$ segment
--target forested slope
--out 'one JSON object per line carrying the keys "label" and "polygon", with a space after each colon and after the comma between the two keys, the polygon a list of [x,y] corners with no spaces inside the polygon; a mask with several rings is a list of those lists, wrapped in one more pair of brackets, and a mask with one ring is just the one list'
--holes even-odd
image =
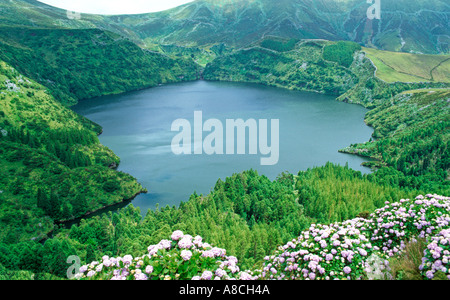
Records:
{"label": "forested slope", "polygon": [[75,104],[79,100],[156,86],[163,83],[175,82],[198,79],[199,74],[199,68],[190,58],[179,58],[175,60],[164,55],[144,50],[132,42],[119,35],[97,29],[43,29],[27,27],[4,27],[0,28],[0,59],[8,63],[26,76],[47,87],[55,98],[67,105]]}
{"label": "forested slope", "polygon": [[6,63],[0,61],[0,168],[2,176],[0,182],[0,217],[0,240],[10,243],[32,239],[40,240],[53,229],[53,221],[66,220],[82,216],[89,212],[130,198],[144,190],[133,177],[111,169],[118,165],[120,160],[111,150],[100,144],[97,135],[101,130],[100,126],[76,114],[56,101],[43,86],[22,75]]}
{"label": "forested slope", "polygon": [[375,129],[373,141],[364,144],[354,145],[343,150],[348,153],[355,153],[359,155],[372,157],[383,163],[393,166],[404,174],[414,176],[417,180],[441,182],[449,188],[450,164],[450,122],[449,118],[450,112],[450,95],[448,90],[431,90],[408,91],[394,97],[391,103],[386,103],[368,112],[366,116],[366,122]]}
{"label": "forested slope", "polygon": [[[204,237],[211,244],[224,248],[239,259],[242,268],[263,268],[265,255],[275,255],[276,248],[299,237],[311,224],[341,222],[358,217],[366,218],[378,208],[382,212],[387,202],[429,193],[449,194],[448,102],[448,84],[437,82],[386,82],[376,76],[376,68],[358,44],[346,41],[298,40],[319,37],[318,28],[327,28],[321,34],[333,38],[351,33],[354,40],[367,41],[363,24],[341,12],[338,18],[348,20],[343,31],[341,22],[326,24],[324,11],[352,8],[353,1],[343,1],[341,9],[331,0],[309,8],[311,15],[291,1],[281,1],[288,7],[295,7],[296,17],[315,25],[310,31],[298,30],[274,1],[253,1],[246,15],[234,15],[241,1],[227,1],[218,7],[207,1],[200,1],[162,14],[119,17],[84,16],[81,20],[68,19],[64,10],[51,9],[32,0],[20,0],[1,4],[0,49],[0,205],[0,278],[39,279],[66,278],[68,256],[77,255],[83,263],[102,260],[104,256],[139,255],[177,230]],[[260,83],[285,88],[333,94],[341,101],[359,104],[371,109],[365,121],[376,129],[371,141],[361,145],[353,145],[342,151],[373,157],[378,171],[366,176],[343,166],[327,165],[293,174],[282,174],[273,182],[251,170],[219,180],[209,195],[193,195],[178,207],[163,207],[150,212],[142,219],[139,209],[129,206],[119,211],[83,220],[71,228],[55,226],[57,222],[79,217],[106,206],[116,204],[145,190],[132,176],[114,170],[120,159],[97,141],[101,126],[75,114],[65,107],[82,99],[154,86],[163,83],[199,79],[201,70],[194,60],[205,66],[204,79]],[[400,50],[446,52],[446,28],[440,26],[447,14],[442,12],[448,5],[436,0],[439,11],[420,10],[417,17],[397,27],[374,21],[371,29],[384,28],[371,38],[386,49],[399,48],[398,39],[408,39]],[[265,5],[273,8],[275,24],[272,33],[288,33],[282,37],[261,35],[268,27],[249,27],[263,15]],[[227,30],[212,31],[202,22],[213,14],[219,24],[227,21],[220,16],[230,16],[232,28],[255,30],[238,36]],[[240,41],[245,47],[236,51],[221,42],[227,36],[230,42]],[[136,41],[171,55],[151,52],[136,45]],[[159,41],[178,42],[186,46],[154,45]],[[411,225],[406,233],[411,238],[420,233]],[[439,70],[434,79],[449,76]],[[423,88],[434,88],[427,91],[401,92]],[[400,30],[401,36],[392,36],[392,29]],[[430,26],[435,30],[425,34],[423,30]],[[404,32],[419,23],[416,31]],[[415,6],[422,7],[423,3],[412,1]],[[154,36],[155,30],[166,36]],[[166,21],[175,14],[178,18]]]}
{"label": "forested slope", "polygon": [[432,82],[400,82],[388,83],[375,76],[376,69],[373,64],[366,56],[360,45],[355,43],[342,41],[334,42],[321,40],[292,42],[293,40],[268,37],[247,48],[219,57],[207,65],[204,72],[204,79],[209,80],[251,82],[296,90],[303,90],[336,95],[340,101],[359,104],[369,108],[373,108],[385,102],[391,97],[406,90],[428,87],[448,87],[448,83]]}
{"label": "forested slope", "polygon": [[49,273],[65,278],[65,261],[51,261],[43,260],[35,264],[27,259],[30,251],[50,253],[54,256],[67,257],[71,255],[78,255],[82,262],[98,261],[105,255],[117,257],[129,254],[134,256],[144,252],[148,246],[168,237],[173,231],[180,230],[193,235],[201,235],[209,244],[227,249],[227,254],[238,257],[242,268],[261,268],[265,255],[271,255],[276,248],[298,236],[301,231],[318,222],[328,223],[367,215],[375,209],[384,206],[384,200],[410,197],[421,191],[402,187],[389,181],[389,176],[365,175],[345,167],[328,164],[325,166],[301,172],[297,176],[292,174],[282,174],[277,180],[272,181],[254,171],[246,171],[218,181],[211,193],[207,195],[193,194],[189,200],[177,207],[162,207],[149,212],[142,220],[140,210],[131,205],[114,214],[110,213],[84,220],[80,224],[67,229],[60,229],[54,233],[54,238],[41,245],[34,245],[27,242],[0,245],[4,250],[0,255],[0,264],[11,270],[28,270],[36,274]]}

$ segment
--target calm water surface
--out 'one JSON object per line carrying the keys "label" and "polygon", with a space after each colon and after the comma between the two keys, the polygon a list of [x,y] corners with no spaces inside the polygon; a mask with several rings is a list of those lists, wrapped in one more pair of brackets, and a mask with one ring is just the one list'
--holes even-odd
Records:
{"label": "calm water surface", "polygon": [[[337,151],[354,143],[367,142],[374,130],[364,124],[364,116],[367,110],[360,106],[337,102],[334,97],[312,93],[298,92],[250,84],[196,81],[196,82],[173,84],[136,92],[81,101],[73,110],[102,126],[104,131],[100,138],[101,143],[107,146],[121,158],[119,170],[131,174],[150,192],[139,196],[131,203],[140,209],[143,214],[157,206],[177,205],[188,200],[190,195],[195,191],[199,194],[208,194],[219,178],[224,179],[234,173],[254,169],[273,180],[282,172],[287,171],[295,174],[302,170],[323,165],[328,161],[342,165],[348,163],[351,168],[369,174],[370,169],[360,166],[364,159],[357,156],[339,153]],[[204,121],[211,118],[221,120],[225,126],[225,119],[269,119],[280,119],[280,151],[278,164],[271,166],[260,166],[261,155],[174,155],[171,148],[172,139],[178,133],[171,131],[172,122],[179,118],[188,119],[193,126],[194,111],[202,111]]]}

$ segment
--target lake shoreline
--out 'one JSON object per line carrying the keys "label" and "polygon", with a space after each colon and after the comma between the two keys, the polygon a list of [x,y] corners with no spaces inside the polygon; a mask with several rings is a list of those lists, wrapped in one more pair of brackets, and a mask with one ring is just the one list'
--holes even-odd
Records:
{"label": "lake shoreline", "polygon": [[[80,223],[82,220],[91,218],[98,215],[105,213],[108,211],[115,211],[130,204],[137,196],[148,193],[147,189],[143,189],[143,190],[135,194],[133,197],[124,199],[121,201],[110,205],[104,206],[98,209],[89,212],[79,217],[61,221],[53,221],[53,224],[57,226],[64,226],[65,228],[69,228]],[[53,238],[53,234],[55,229],[50,230],[52,231],[47,232],[45,237],[39,240],[40,243],[45,243],[46,240]]]}
{"label": "lake shoreline", "polygon": [[148,191],[144,188],[143,190],[137,193],[133,196],[129,198],[125,198],[119,202],[104,206],[95,210],[88,212],[83,215],[82,216],[66,220],[59,221],[55,221],[54,224],[57,225],[62,225],[69,224],[73,222],[78,222],[87,217],[89,218],[93,216],[92,215],[100,213],[101,214],[103,210],[109,210],[114,207],[123,205],[125,203],[133,201],[139,195],[148,193]]}

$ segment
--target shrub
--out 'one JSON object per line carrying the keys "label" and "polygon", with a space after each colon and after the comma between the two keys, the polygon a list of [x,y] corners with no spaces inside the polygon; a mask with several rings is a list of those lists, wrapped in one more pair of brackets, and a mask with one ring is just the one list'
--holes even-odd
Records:
{"label": "shrub", "polygon": [[101,262],[93,262],[80,268],[80,273],[76,275],[76,279],[85,279],[96,280],[100,279],[123,280],[218,280],[241,279],[241,280],[256,279],[250,272],[241,272],[237,264],[237,259],[232,256],[226,256],[226,250],[210,246],[209,244],[203,242],[200,236],[193,237],[180,231],[175,231],[169,240],[162,240],[158,244],[148,247],[148,254],[133,258],[130,254],[123,257],[115,258],[103,257]]}
{"label": "shrub", "polygon": [[362,49],[360,45],[353,42],[340,41],[335,44],[327,45],[324,49],[323,56],[325,60],[332,61],[337,63],[345,67],[350,67],[353,62],[353,54],[357,51]]}
{"label": "shrub", "polygon": [[111,193],[116,191],[120,189],[120,182],[116,180],[110,179],[111,180],[107,180],[103,185],[103,188],[105,192]]}
{"label": "shrub", "polygon": [[428,279],[433,279],[439,276],[441,278],[446,276],[450,281],[450,229],[444,229],[431,239],[431,241],[424,252],[424,256],[420,268],[422,270],[422,274]]}

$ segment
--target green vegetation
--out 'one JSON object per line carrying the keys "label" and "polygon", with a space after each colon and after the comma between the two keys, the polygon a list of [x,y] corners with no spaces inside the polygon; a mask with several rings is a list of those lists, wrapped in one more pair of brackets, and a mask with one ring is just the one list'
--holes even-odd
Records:
{"label": "green vegetation", "polygon": [[206,66],[203,76],[207,80],[213,80],[251,82],[296,90],[312,91],[337,95],[339,100],[344,102],[360,104],[368,108],[374,108],[384,103],[389,99],[402,92],[407,90],[430,87],[434,88],[447,87],[448,83],[431,82],[427,83],[406,83],[402,82],[390,83],[381,80],[374,76],[375,68],[370,60],[360,50],[360,45],[350,42],[304,41],[297,44],[291,51],[281,52],[259,47],[254,47],[236,51],[230,54],[218,58]]}
{"label": "green vegetation", "polygon": [[219,56],[221,56],[231,52],[232,50],[224,44],[217,44],[213,46],[209,47],[186,47],[174,45],[161,45],[149,43],[144,45],[145,49],[162,53],[175,59],[180,59],[184,58],[191,59],[197,64],[203,68],[209,63]]}
{"label": "green vegetation", "polygon": [[182,203],[179,207],[166,207],[151,211],[142,219],[139,209],[129,206],[116,213],[110,213],[84,220],[68,229],[59,229],[54,232],[54,238],[49,240],[43,245],[26,242],[0,245],[0,264],[10,270],[27,270],[36,274],[47,273],[65,278],[66,259],[49,262],[45,260],[46,255],[40,256],[42,260],[28,262],[27,250],[37,253],[48,253],[51,244],[56,254],[61,256],[78,255],[85,264],[105,256],[137,255],[145,252],[148,245],[156,244],[177,229],[194,235],[199,235],[215,246],[227,249],[227,255],[235,255],[245,268],[261,266],[264,256],[269,255],[280,245],[289,241],[298,236],[301,231],[322,220],[341,220],[348,217],[356,217],[383,206],[385,199],[403,198],[419,192],[404,188],[386,181],[386,176],[364,175],[348,168],[327,164],[326,166],[301,172],[296,176],[289,174],[283,174],[273,182],[253,171],[247,171],[219,181],[209,195],[203,196],[194,193],[186,203]]}
{"label": "green vegetation", "polygon": [[425,239],[418,239],[420,240],[408,242],[403,253],[398,257],[393,258],[390,262],[390,265],[392,277],[398,280],[412,280],[416,281],[422,279],[421,272],[419,267],[422,263],[423,254],[426,249],[427,244]]}
{"label": "green vegetation", "polygon": [[[265,255],[272,255],[277,247],[298,237],[301,231],[318,222],[326,224],[367,216],[386,202],[428,193],[449,195],[449,79],[450,61],[447,55],[423,55],[388,52],[365,48],[356,43],[347,41],[331,42],[314,38],[338,39],[351,33],[362,44],[374,41],[380,48],[429,53],[449,53],[445,42],[447,19],[441,15],[422,12],[423,2],[407,3],[419,9],[418,18],[398,25],[398,34],[376,22],[367,30],[354,15],[366,16],[358,0],[341,1],[339,7],[317,4],[313,7],[293,1],[283,1],[284,6],[270,0],[246,1],[197,1],[176,9],[150,15],[133,15],[121,17],[83,16],[82,20],[68,20],[65,12],[30,0],[0,2],[0,175],[0,279],[62,279],[67,275],[67,256],[78,255],[85,264],[105,256],[138,255],[176,230],[200,236],[213,245],[227,249],[227,254],[236,256],[245,268],[261,268]],[[105,207],[120,203],[144,191],[132,176],[114,170],[121,161],[112,151],[100,144],[97,137],[102,127],[65,108],[81,99],[125,92],[165,83],[198,79],[203,68],[205,80],[252,82],[290,89],[312,91],[336,95],[339,101],[360,104],[370,109],[365,121],[376,130],[370,142],[347,147],[341,151],[373,158],[374,174],[365,175],[345,167],[330,164],[294,174],[282,174],[273,182],[251,170],[218,181],[209,195],[193,195],[178,207],[165,207],[150,211],[142,219],[139,209],[129,206],[115,213],[109,213],[82,220],[70,229],[56,224],[84,216]],[[419,245],[392,261],[396,279],[418,278],[417,266],[424,248]],[[446,10],[445,2],[436,0],[433,10]],[[437,24],[434,31],[426,30],[428,23]],[[400,7],[409,7],[397,3],[398,13],[403,14]],[[337,13],[341,9],[352,14]]]}
{"label": "green vegetation", "polygon": [[302,231],[298,237],[279,247],[274,255],[265,257],[264,268],[241,270],[239,260],[233,256],[228,256],[225,249],[214,247],[204,242],[201,236],[194,237],[179,230],[173,232],[170,237],[148,247],[148,251],[141,256],[125,255],[121,257],[103,256],[100,261],[94,261],[80,267],[80,272],[74,275],[75,279],[88,280],[269,280],[386,280],[392,279],[405,280],[449,280],[448,241],[450,234],[449,224],[450,198],[437,195],[420,195],[413,199],[402,199],[394,203],[386,202],[385,206],[364,218],[356,218],[342,222],[336,222],[329,225],[313,224],[306,230]]}
{"label": "green vegetation", "polygon": [[360,216],[366,215],[378,208],[382,207],[386,201],[394,201],[399,198],[406,197],[412,198],[418,191],[408,192],[408,189],[401,189],[399,183],[389,182],[389,176],[387,172],[381,172],[375,175],[362,176],[361,173],[347,168],[338,168],[328,163],[324,167],[311,169],[298,174],[295,187],[298,193],[298,201],[305,208],[305,213],[309,216],[314,216],[318,223],[325,224],[336,222],[342,222]]}
{"label": "green vegetation", "polygon": [[358,83],[337,98],[340,101],[351,103],[359,104],[371,109],[384,105],[388,105],[393,97],[403,92],[416,89],[439,88],[445,88],[450,85],[447,83],[429,82],[423,83],[412,83],[400,82],[388,83],[378,78],[375,74],[376,69],[373,65],[372,61],[367,58],[364,53],[359,52],[355,57],[354,61],[350,68],[351,72],[359,79]]}
{"label": "green vegetation", "polygon": [[97,29],[78,30],[68,29],[41,29],[22,27],[0,27],[0,59],[8,63],[24,75],[47,87],[55,98],[65,104],[72,105],[79,100],[156,86],[163,83],[197,79],[199,72],[198,66],[189,58],[180,58],[176,60],[161,54],[143,50],[133,43],[119,35]]}
{"label": "green vegetation", "polygon": [[294,39],[292,39],[285,41],[281,40],[277,40],[273,38],[267,38],[269,39],[265,39],[260,43],[261,47],[273,50],[280,52],[285,52],[293,50],[298,40]]}
{"label": "green vegetation", "polygon": [[42,3],[35,0],[17,0],[0,2],[0,24],[12,26],[28,26],[50,28],[64,28],[77,29],[98,28],[124,36],[145,48],[151,44],[159,44],[207,48],[217,44],[224,43],[231,47],[245,47],[267,36],[274,36],[290,39],[324,39],[337,41],[347,39],[366,46],[391,51],[401,51],[409,53],[449,54],[448,2],[444,0],[401,0],[384,2],[382,10],[390,12],[383,15],[383,22],[368,22],[366,12],[370,5],[357,0],[331,0],[317,3],[314,1],[300,2],[296,0],[283,0],[279,2],[268,0],[228,0],[224,1],[208,0],[198,0],[170,10],[157,13],[115,16],[108,16],[81,14],[80,20],[68,18],[66,11]]}
{"label": "green vegetation", "polygon": [[[357,0],[338,1],[334,0],[320,2],[289,0],[276,1],[266,0],[228,0],[224,1],[208,0],[199,0],[170,10],[151,14],[106,17],[103,22],[109,26],[124,27],[131,32],[138,33],[142,39],[156,43],[201,47],[206,47],[219,43],[223,43],[236,48],[246,47],[267,36],[275,36],[287,39],[315,39],[338,40],[347,39],[367,46],[372,45],[383,50],[433,54],[449,53],[448,42],[448,4],[445,0],[422,1],[398,0],[394,2],[388,1],[382,4],[382,10],[390,12],[383,15],[383,22],[367,22],[367,11],[370,5]],[[398,22],[407,16],[405,22]]]}
{"label": "green vegetation", "polygon": [[406,92],[394,97],[391,103],[387,103],[368,112],[366,116],[366,123],[376,129],[372,137],[376,140],[363,144],[354,145],[343,150],[348,153],[352,153],[375,158],[379,164],[392,166],[404,174],[414,176],[418,181],[439,182],[445,185],[447,194],[449,190],[448,179],[450,175],[450,143],[450,125],[449,118],[450,108],[448,104],[450,94],[449,90],[425,90],[412,93]]}
{"label": "green vegetation", "polygon": [[131,176],[111,169],[119,164],[119,159],[111,150],[100,144],[96,135],[101,131],[101,127],[65,108],[50,95],[45,88],[25,77],[4,62],[0,62],[0,170],[3,175],[0,180],[0,242],[13,243],[30,239],[41,240],[52,230],[54,222],[76,218],[103,207],[131,198],[144,189]]}
{"label": "green vegetation", "polygon": [[377,77],[387,82],[394,82],[398,81],[405,82],[422,82],[426,81],[431,82],[443,82],[450,83],[450,55],[425,55],[382,51],[369,48],[364,48],[364,51],[369,59],[371,59],[377,69],[376,73]]}
{"label": "green vegetation", "polygon": [[255,47],[238,51],[228,55],[218,58],[206,66],[204,73],[204,78],[208,80],[217,80],[261,83],[267,85],[298,90],[315,91],[326,93],[339,95],[349,89],[358,82],[358,78],[347,69],[333,62],[325,61],[322,56],[323,44],[312,42],[298,44],[294,50],[282,53],[259,47]]}
{"label": "green vegetation", "polygon": [[361,50],[361,46],[355,43],[349,42],[340,41],[335,44],[331,44],[324,47],[323,52],[323,58],[326,60],[335,62],[342,66],[347,67],[347,68],[351,66],[353,62],[354,52]]}

